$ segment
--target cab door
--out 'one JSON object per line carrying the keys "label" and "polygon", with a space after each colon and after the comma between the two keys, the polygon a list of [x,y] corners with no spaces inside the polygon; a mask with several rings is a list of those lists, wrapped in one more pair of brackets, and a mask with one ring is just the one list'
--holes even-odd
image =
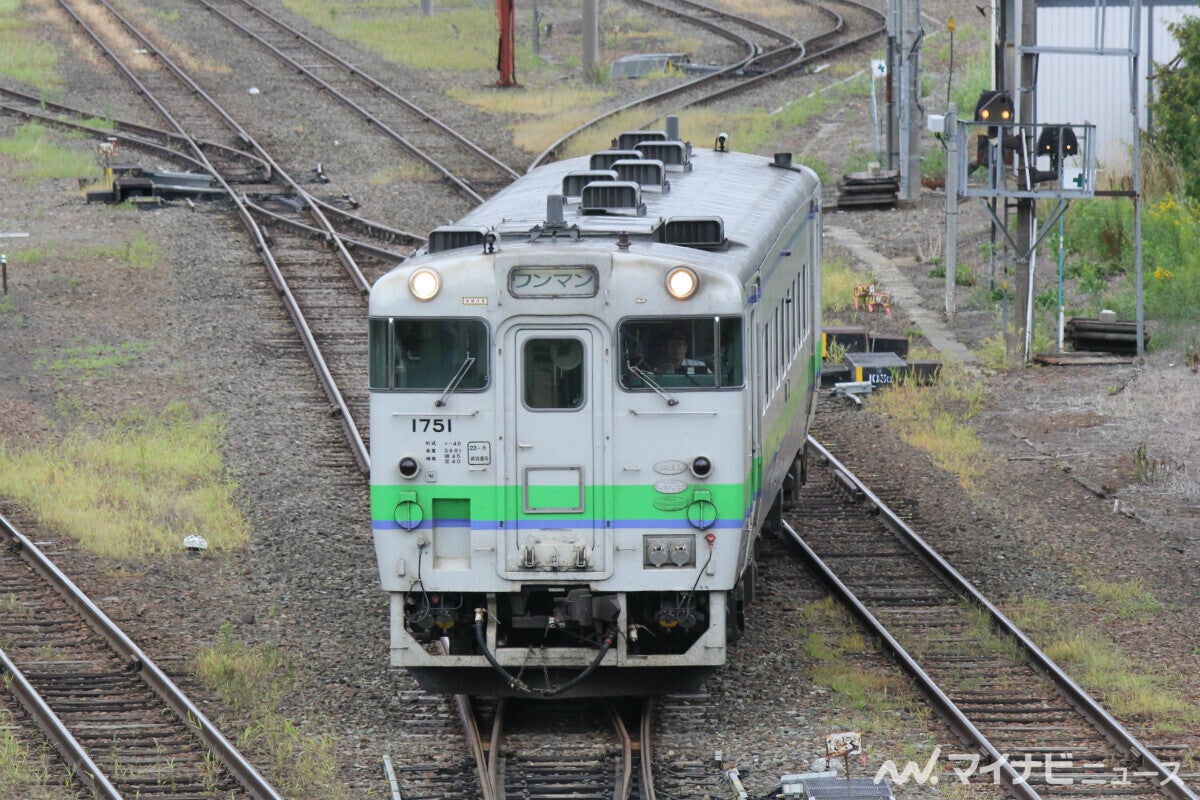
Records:
{"label": "cab door", "polygon": [[605,393],[606,361],[603,334],[596,328],[583,324],[560,327],[515,326],[505,336],[507,360],[514,368],[507,371],[506,391],[510,409],[507,451],[512,468],[508,476],[508,532],[501,570],[507,578],[520,580],[591,578],[608,573],[603,470],[606,436]]}

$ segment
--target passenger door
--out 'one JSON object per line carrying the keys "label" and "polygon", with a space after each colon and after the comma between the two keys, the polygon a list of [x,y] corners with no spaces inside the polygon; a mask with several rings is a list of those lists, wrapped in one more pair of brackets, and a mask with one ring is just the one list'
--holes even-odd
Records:
{"label": "passenger door", "polygon": [[607,371],[603,334],[589,325],[573,325],[569,327],[513,327],[505,337],[508,362],[506,394],[512,412],[507,449],[512,467],[508,477],[508,515],[515,530],[508,530],[502,568],[507,577],[525,580],[591,576],[607,572],[603,477],[606,421],[605,378]]}

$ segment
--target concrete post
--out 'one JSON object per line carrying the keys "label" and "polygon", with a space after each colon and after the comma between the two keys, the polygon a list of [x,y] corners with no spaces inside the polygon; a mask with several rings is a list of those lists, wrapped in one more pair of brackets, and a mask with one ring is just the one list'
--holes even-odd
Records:
{"label": "concrete post", "polygon": [[599,48],[598,43],[599,38],[598,29],[598,0],[583,0],[582,31],[582,68],[585,79],[592,82],[596,81]]}

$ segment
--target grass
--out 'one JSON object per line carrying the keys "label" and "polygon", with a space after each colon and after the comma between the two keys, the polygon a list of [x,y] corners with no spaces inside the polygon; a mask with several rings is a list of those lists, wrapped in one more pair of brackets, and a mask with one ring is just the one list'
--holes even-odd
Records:
{"label": "grass", "polygon": [[185,404],[174,403],[157,413],[141,410],[130,412],[108,429],[93,431],[78,422],[54,444],[43,447],[0,445],[0,492],[23,505],[39,518],[80,542],[82,549],[107,558],[138,562],[164,558],[183,553],[182,540],[192,533],[209,541],[209,552],[238,548],[248,540],[249,528],[234,503],[235,483],[224,473],[220,449],[226,426],[219,417],[195,415]]}
{"label": "grass", "polygon": [[286,0],[285,7],[339,38],[360,45],[386,60],[422,69],[455,72],[496,71],[497,21],[495,7],[466,2],[438,2],[435,15],[428,17],[421,16],[418,2],[324,2],[320,0]]}
{"label": "grass", "polygon": [[19,127],[11,137],[0,139],[0,154],[9,156],[13,159],[12,174],[28,181],[44,179],[77,178],[85,177],[98,178],[101,171],[95,155],[61,147],[50,141],[47,129],[41,125],[30,123]]}
{"label": "grass", "polygon": [[88,343],[79,338],[74,345],[56,350],[53,354],[43,352],[35,363],[37,367],[56,373],[68,373],[72,375],[84,374],[88,377],[110,375],[135,362],[143,351],[148,350],[148,345],[134,342],[125,342],[115,345]]}
{"label": "grass", "polygon": [[820,600],[806,603],[800,610],[804,654],[813,662],[811,669],[812,681],[837,693],[858,715],[859,728],[867,732],[886,733],[893,727],[896,713],[917,713],[920,704],[911,695],[907,681],[893,671],[869,664],[855,664],[855,656],[873,656],[876,651],[875,645],[862,634],[845,609],[830,596]]}
{"label": "grass", "polygon": [[[25,800],[70,800],[79,796],[67,777],[58,780],[56,786],[51,774],[51,752],[48,744],[42,748],[31,748],[16,738],[15,732],[22,727],[7,708],[0,708],[0,786],[5,787],[6,797],[19,797]],[[10,680],[6,675],[5,681]]]}
{"label": "grass", "polygon": [[336,800],[350,796],[346,789],[337,785],[336,741],[328,735],[310,735],[284,716],[280,707],[282,698],[296,695],[301,688],[292,665],[278,645],[267,643],[251,646],[235,640],[233,627],[227,623],[221,629],[219,640],[214,646],[202,649],[195,659],[195,673],[248,722],[240,738],[239,746],[253,752],[265,753],[270,765],[267,770],[273,783],[290,797]]}
{"label": "grass", "polygon": [[904,440],[928,454],[936,466],[958,476],[959,482],[964,488],[973,488],[984,475],[984,449],[970,422],[982,407],[984,387],[980,381],[967,375],[962,368],[953,364],[943,366],[941,380],[933,385],[920,385],[900,379],[886,391],[872,393],[868,401],[870,407],[882,415],[890,418]]}
{"label": "grass", "polygon": [[876,282],[874,276],[870,273],[852,268],[839,259],[835,259],[822,263],[822,314],[834,314],[842,312],[850,312],[854,310],[854,286]]}
{"label": "grass", "polygon": [[1107,608],[1124,618],[1143,617],[1155,614],[1163,610],[1164,606],[1153,594],[1144,588],[1141,579],[1114,582],[1101,579],[1096,579],[1084,583],[1082,588],[1094,595]]}
{"label": "grass", "polygon": [[[1006,611],[1012,620],[1035,639],[1047,655],[1062,666],[1088,691],[1099,696],[1109,711],[1119,718],[1143,721],[1156,734],[1178,734],[1193,731],[1200,725],[1200,708],[1167,686],[1163,675],[1145,671],[1121,652],[1118,645],[1098,630],[1079,628],[1069,621],[1072,609],[1064,609],[1041,598],[1021,598]],[[1094,615],[1094,607],[1090,604],[1082,612]],[[1119,614],[1120,602],[1114,606]],[[1126,590],[1117,593],[1124,597]],[[1194,679],[1182,682],[1194,683]]]}
{"label": "grass", "polygon": [[144,232],[138,231],[131,239],[117,244],[99,245],[78,248],[73,254],[71,258],[84,260],[103,259],[117,262],[134,270],[148,270],[158,266],[161,256],[161,252],[157,243],[146,238]]}
{"label": "grass", "polygon": [[58,73],[58,54],[54,48],[44,44],[36,47],[30,46],[35,24],[27,7],[23,12],[21,0],[0,0],[0,75],[31,86],[48,95],[59,96],[64,92],[65,84],[63,77]]}

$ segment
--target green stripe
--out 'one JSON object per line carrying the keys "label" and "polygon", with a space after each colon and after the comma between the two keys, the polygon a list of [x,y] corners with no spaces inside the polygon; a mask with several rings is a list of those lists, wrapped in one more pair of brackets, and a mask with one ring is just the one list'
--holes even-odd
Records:
{"label": "green stripe", "polygon": [[[678,494],[663,494],[650,485],[586,486],[584,492],[584,511],[532,513],[523,511],[521,487],[504,487],[443,484],[433,485],[372,485],[370,495],[372,519],[391,520],[403,493],[413,493],[426,518],[431,518],[432,501],[436,499],[470,500],[471,519],[496,522],[505,519],[504,508],[518,509],[516,519],[536,519],[549,515],[567,516],[573,514],[609,518],[609,510],[596,515],[597,497],[604,495],[611,499],[611,518],[615,520],[642,519],[680,519],[686,516],[686,507],[693,501],[696,490],[706,491],[723,519],[742,518],[747,499],[746,483],[693,485]],[[543,507],[559,508],[576,506],[578,489],[574,487],[536,487],[535,500]],[[755,487],[761,483],[761,460],[755,458],[750,483]],[[507,494],[508,504],[500,502]]]}

